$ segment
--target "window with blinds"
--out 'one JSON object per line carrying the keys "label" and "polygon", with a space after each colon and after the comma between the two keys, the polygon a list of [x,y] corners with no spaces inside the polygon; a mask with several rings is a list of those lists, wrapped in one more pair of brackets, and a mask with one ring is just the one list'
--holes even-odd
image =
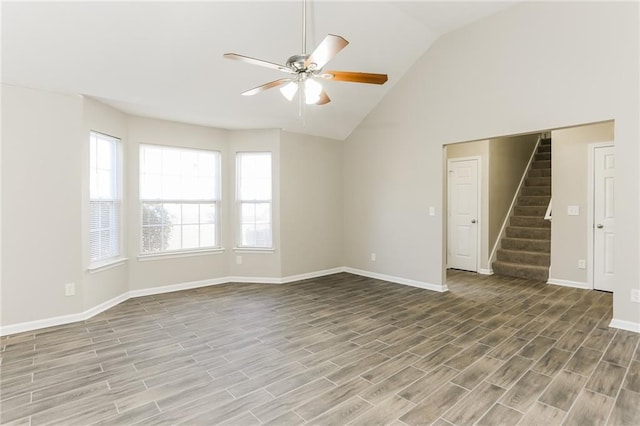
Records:
{"label": "window with blinds", "polygon": [[90,186],[89,203],[89,247],[90,265],[116,258],[121,257],[121,199],[119,178],[121,165],[119,158],[120,140],[116,138],[95,132],[90,132],[90,174],[89,178]]}
{"label": "window with blinds", "polygon": [[216,151],[201,150],[150,145],[140,145],[140,190],[142,229],[141,254],[156,254],[170,252],[219,248],[219,217],[221,193],[220,162],[220,153]]}
{"label": "window with blinds", "polygon": [[272,160],[270,152],[239,152],[236,158],[236,198],[238,215],[239,237],[238,246],[242,248],[272,248]]}

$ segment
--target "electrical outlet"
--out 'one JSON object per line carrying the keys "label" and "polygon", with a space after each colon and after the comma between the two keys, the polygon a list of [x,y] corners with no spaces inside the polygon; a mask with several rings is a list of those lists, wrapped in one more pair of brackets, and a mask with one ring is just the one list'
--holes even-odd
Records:
{"label": "electrical outlet", "polygon": [[371,261],[376,261],[376,253],[371,253],[370,258]]}
{"label": "electrical outlet", "polygon": [[65,296],[71,296],[75,295],[75,283],[71,282],[73,283],[66,283],[65,286]]}
{"label": "electrical outlet", "polygon": [[429,207],[429,216],[435,216],[435,207]]}
{"label": "electrical outlet", "polygon": [[581,269],[586,269],[586,261],[583,259],[579,259],[578,262],[578,268]]}
{"label": "electrical outlet", "polygon": [[241,265],[242,263],[242,256],[238,255],[237,257],[236,255],[236,264]]}
{"label": "electrical outlet", "polygon": [[640,303],[640,289],[632,289],[631,292],[631,301],[636,303]]}

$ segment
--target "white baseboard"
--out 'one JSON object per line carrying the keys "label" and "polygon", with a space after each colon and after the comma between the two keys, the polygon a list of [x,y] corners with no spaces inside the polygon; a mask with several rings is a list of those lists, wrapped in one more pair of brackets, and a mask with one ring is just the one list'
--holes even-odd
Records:
{"label": "white baseboard", "polygon": [[478,271],[479,274],[486,275],[493,275],[494,273],[492,269],[491,268],[487,269],[480,268]]}
{"label": "white baseboard", "polygon": [[87,310],[81,313],[66,315],[14,324],[0,327],[0,336],[20,333],[72,323],[86,320],[130,298],[128,292],[111,299]]}
{"label": "white baseboard", "polygon": [[25,332],[82,321],[86,320],[110,308],[131,298],[160,294],[229,283],[250,283],[273,284],[281,284],[343,272],[344,268],[340,267],[331,269],[281,278],[253,277],[244,277],[234,276],[189,282],[129,291],[91,308],[81,313],[73,314],[14,324],[0,327],[0,336]]}
{"label": "white baseboard", "polygon": [[166,293],[203,287],[222,284],[231,282],[225,277],[224,278],[220,278],[196,281],[176,284],[137,290],[130,290],[128,293],[128,298],[132,298]]}
{"label": "white baseboard", "polygon": [[636,322],[629,321],[616,319],[612,319],[612,320],[609,325],[610,327],[629,331],[633,332],[640,333],[640,323]]}
{"label": "white baseboard", "polygon": [[445,284],[440,285],[429,283],[398,277],[352,268],[344,267],[344,272],[376,279],[387,281],[410,286],[434,291],[441,292],[445,292],[449,290]]}
{"label": "white baseboard", "polygon": [[0,327],[0,336],[26,332],[86,320],[110,308],[131,298],[160,294],[229,283],[250,283],[273,284],[283,284],[345,272],[367,277],[425,289],[440,292],[448,291],[446,285],[438,285],[351,268],[343,267],[329,269],[280,278],[231,276],[205,280],[182,283],[136,290],[131,290],[78,314],[73,314],[14,324]]}
{"label": "white baseboard", "polygon": [[284,277],[279,282],[283,284],[310,279],[345,272],[345,267],[339,267],[335,268],[307,273],[295,275]]}
{"label": "white baseboard", "polygon": [[591,289],[591,287],[588,283],[566,280],[552,278],[548,278],[547,284],[559,285],[560,286],[576,288],[583,289]]}

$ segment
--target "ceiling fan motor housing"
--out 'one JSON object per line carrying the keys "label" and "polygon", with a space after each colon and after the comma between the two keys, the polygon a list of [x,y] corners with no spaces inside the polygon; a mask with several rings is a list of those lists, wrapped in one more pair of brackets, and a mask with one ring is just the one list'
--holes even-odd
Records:
{"label": "ceiling fan motor housing", "polygon": [[304,73],[309,71],[313,71],[314,65],[316,64],[311,64],[312,66],[308,68],[305,65],[306,60],[309,58],[310,54],[300,54],[291,56],[287,61],[285,65],[298,73]]}

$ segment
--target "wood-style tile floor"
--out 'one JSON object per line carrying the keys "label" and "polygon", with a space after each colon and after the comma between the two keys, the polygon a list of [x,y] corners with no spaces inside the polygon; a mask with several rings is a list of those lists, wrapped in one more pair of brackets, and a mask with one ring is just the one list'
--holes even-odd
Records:
{"label": "wood-style tile floor", "polygon": [[563,424],[582,425],[640,425],[640,335],[608,327],[612,310],[611,294],[560,287],[537,282],[449,271],[449,293],[439,293],[346,274],[341,274],[284,285],[233,284],[131,299],[87,321],[1,338],[1,424],[119,425],[134,424],[320,425],[429,424],[544,425]]}

